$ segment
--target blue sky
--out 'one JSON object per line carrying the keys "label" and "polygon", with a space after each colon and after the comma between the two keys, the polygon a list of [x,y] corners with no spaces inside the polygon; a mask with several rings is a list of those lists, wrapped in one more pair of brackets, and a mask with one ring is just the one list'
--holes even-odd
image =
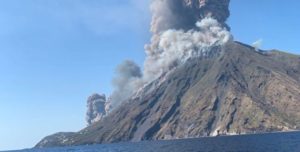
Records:
{"label": "blue sky", "polygon": [[[106,93],[111,91],[110,81],[113,76],[116,65],[126,59],[132,59],[142,66],[144,58],[143,46],[150,40],[149,28],[150,16],[148,9],[149,2],[140,0],[19,0],[1,0],[0,5],[0,150],[27,148],[32,146],[45,136],[60,131],[77,131],[85,126],[86,97],[95,92]],[[271,49],[275,48],[293,53],[300,54],[299,37],[300,17],[300,2],[296,0],[277,1],[271,0],[231,0],[231,16],[228,23],[231,27],[235,39],[247,43],[251,43],[262,38],[264,49]]]}

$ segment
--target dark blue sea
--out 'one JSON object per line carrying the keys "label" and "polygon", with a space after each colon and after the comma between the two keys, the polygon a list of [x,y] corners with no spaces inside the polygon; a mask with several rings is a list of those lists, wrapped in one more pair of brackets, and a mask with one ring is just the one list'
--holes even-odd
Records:
{"label": "dark blue sea", "polygon": [[290,132],[288,133],[282,133],[264,134],[252,135],[230,136],[217,137],[209,138],[189,139],[168,141],[153,141],[133,143],[105,144],[101,145],[85,146],[68,147],[60,148],[32,149],[16,151],[14,152],[300,152],[300,132]]}

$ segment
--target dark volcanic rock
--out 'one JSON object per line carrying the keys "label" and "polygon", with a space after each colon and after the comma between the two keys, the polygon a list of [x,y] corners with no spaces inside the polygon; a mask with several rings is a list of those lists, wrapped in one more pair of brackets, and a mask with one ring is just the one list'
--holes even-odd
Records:
{"label": "dark volcanic rock", "polygon": [[236,42],[232,42],[221,48],[219,53],[213,53],[208,57],[191,59],[183,65],[170,72],[147,86],[125,103],[105,118],[98,122],[76,133],[69,136],[64,140],[41,141],[36,147],[43,147],[67,145],[78,145],[100,143],[109,143],[113,142],[170,139],[209,136],[214,136],[218,134],[242,134],[260,132],[282,131],[300,129],[300,57],[298,56],[277,51],[262,52],[258,52],[252,47]]}
{"label": "dark volcanic rock", "polygon": [[46,137],[41,141],[37,144],[36,148],[51,147],[55,147],[62,146],[66,145],[64,143],[68,141],[71,136],[76,134],[77,133],[69,132],[59,132],[61,133],[57,133]]}

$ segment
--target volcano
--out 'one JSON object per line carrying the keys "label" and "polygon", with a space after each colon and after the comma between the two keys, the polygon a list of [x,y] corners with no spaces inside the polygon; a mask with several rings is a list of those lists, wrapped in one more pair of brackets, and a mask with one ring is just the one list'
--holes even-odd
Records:
{"label": "volcano", "polygon": [[300,56],[286,53],[275,50],[265,51],[258,51],[254,48],[239,42],[232,41],[222,46],[213,48],[208,55],[189,59],[183,64],[164,74],[138,91],[138,92],[107,116],[100,121],[76,133],[60,133],[45,138],[35,147],[45,147],[75,145],[82,145],[100,143],[107,143],[127,141],[160,140],[188,138],[194,138],[206,136],[245,134],[280,131],[288,131],[300,129]]}

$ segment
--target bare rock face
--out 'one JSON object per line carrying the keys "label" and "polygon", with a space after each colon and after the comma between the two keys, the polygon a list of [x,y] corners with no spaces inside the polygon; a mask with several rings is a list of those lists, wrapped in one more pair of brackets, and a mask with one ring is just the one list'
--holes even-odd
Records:
{"label": "bare rock face", "polygon": [[37,144],[36,148],[51,147],[55,147],[62,146],[65,144],[63,143],[69,142],[70,136],[74,135],[77,133],[69,132],[59,132],[61,133],[56,133],[52,135],[48,136],[43,139]]}
{"label": "bare rock face", "polygon": [[89,125],[90,125],[101,120],[104,116],[106,116],[108,108],[107,110],[106,106],[107,104],[106,100],[106,96],[104,95],[94,94],[90,96],[87,101],[87,109],[86,120],[88,124]]}

